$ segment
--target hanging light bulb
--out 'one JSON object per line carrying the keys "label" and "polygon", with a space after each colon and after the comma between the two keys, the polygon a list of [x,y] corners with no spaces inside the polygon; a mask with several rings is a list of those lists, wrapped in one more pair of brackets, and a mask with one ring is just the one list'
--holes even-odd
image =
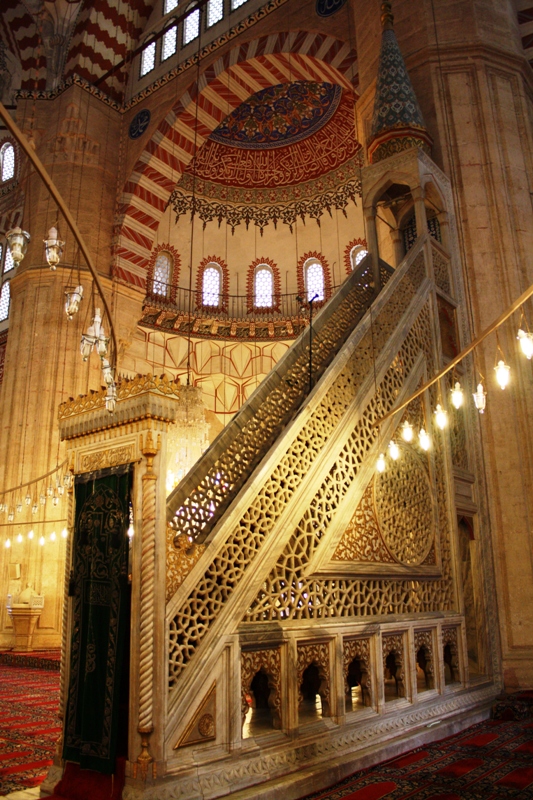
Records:
{"label": "hanging light bulb", "polygon": [[55,270],[57,265],[61,259],[65,242],[58,239],[58,231],[53,225],[49,230],[48,235],[48,239],[43,240],[45,245],[45,256],[51,270]]}
{"label": "hanging light bulb", "polygon": [[486,393],[484,390],[483,384],[480,382],[477,386],[477,391],[473,395],[474,402],[477,409],[479,413],[483,414],[486,406]]}
{"label": "hanging light bulb", "polygon": [[62,538],[66,539],[68,536],[68,532],[66,527],[64,527],[61,532],[61,534]]}
{"label": "hanging light bulb", "polygon": [[500,359],[496,367],[495,366],[496,379],[501,389],[504,390],[509,383],[510,375],[510,366],[505,363],[503,359]]}
{"label": "hanging light bulb", "polygon": [[464,395],[463,391],[459,382],[455,382],[455,386],[451,391],[451,401],[453,406],[458,409],[463,405],[464,399]]}
{"label": "hanging light bulb", "polygon": [[386,467],[385,457],[383,453],[380,453],[376,464],[376,468],[378,472],[383,473]]}
{"label": "hanging light bulb", "polygon": [[50,484],[47,488],[46,492],[48,497],[52,497],[54,492],[53,489],[52,485]]}
{"label": "hanging light bulb", "polygon": [[419,435],[419,443],[421,448],[426,451],[430,448],[430,439],[427,433],[424,428],[421,428]]}
{"label": "hanging light bulb", "polygon": [[99,338],[100,334],[103,330],[101,314],[100,308],[95,308],[95,312],[94,316],[93,321],[94,334],[97,339]]}
{"label": "hanging light bulb", "polygon": [[64,474],[63,480],[64,486],[68,488],[71,484],[71,478],[70,474],[66,473]]}
{"label": "hanging light bulb", "polygon": [[44,546],[45,542],[45,540],[44,536],[41,535],[40,539],[39,537],[39,544],[40,546]]}
{"label": "hanging light bulb", "polygon": [[73,316],[78,312],[80,303],[83,298],[83,287],[79,284],[71,291],[66,290],[65,295],[66,299],[65,306],[65,311],[68,319],[72,320]]}
{"label": "hanging light bulb", "polygon": [[517,338],[519,340],[520,346],[524,355],[530,360],[533,356],[533,334],[525,331],[519,328]]}
{"label": "hanging light bulb", "polygon": [[19,227],[15,227],[6,233],[6,239],[14,262],[17,267],[21,261],[22,261],[25,255],[30,238],[30,234],[23,230]]}
{"label": "hanging light bulb", "polygon": [[28,539],[30,539],[30,540],[34,538],[34,533],[33,529],[30,529],[29,533],[28,531]]}
{"label": "hanging light bulb", "polygon": [[50,541],[55,542],[56,540],[56,532],[54,531],[52,531],[50,535]]}
{"label": "hanging light bulb", "polygon": [[114,383],[114,379],[113,370],[110,365],[108,360],[106,358],[102,358],[102,370],[104,381],[106,386],[110,386]]}
{"label": "hanging light bulb", "polygon": [[8,514],[8,522],[13,522],[14,520],[14,516],[15,516],[13,508],[12,510],[11,508]]}
{"label": "hanging light bulb", "polygon": [[107,385],[107,391],[105,401],[106,408],[109,413],[113,413],[115,409],[117,398],[117,394],[116,387],[114,383]]}
{"label": "hanging light bulb", "polygon": [[36,514],[38,511],[38,504],[35,502],[34,502],[31,510],[32,514]]}
{"label": "hanging light bulb", "polygon": [[399,458],[400,452],[398,446],[395,442],[391,440],[388,447],[389,447],[389,454],[391,458],[395,461]]}
{"label": "hanging light bulb", "polygon": [[134,537],[134,527],[132,522],[131,521],[127,531],[127,535],[130,540]]}
{"label": "hanging light bulb", "polygon": [[25,497],[25,503],[28,507],[31,503],[31,496],[28,492],[27,495]]}
{"label": "hanging light bulb", "polygon": [[22,511],[22,502],[19,501],[16,505],[16,509],[17,513],[21,513]]}
{"label": "hanging light bulb", "polygon": [[438,427],[442,430],[447,426],[448,422],[447,411],[438,403],[434,413],[435,415],[435,420]]}
{"label": "hanging light bulb", "polygon": [[105,336],[104,328],[102,324],[96,347],[98,355],[103,359],[107,356],[109,338]]}
{"label": "hanging light bulb", "polygon": [[8,549],[11,547],[11,542],[10,538],[7,538],[5,544],[5,548]]}
{"label": "hanging light bulb", "polygon": [[413,429],[409,421],[405,420],[403,424],[401,434],[403,439],[407,442],[412,442],[414,434]]}
{"label": "hanging light bulb", "polygon": [[23,539],[22,534],[19,533],[17,537],[17,543],[22,543]]}
{"label": "hanging light bulb", "polygon": [[57,487],[57,493],[59,496],[63,496],[64,492],[64,486],[60,484]]}
{"label": "hanging light bulb", "polygon": [[46,495],[43,493],[42,492],[39,499],[41,505],[45,505],[46,503]]}
{"label": "hanging light bulb", "polygon": [[52,501],[54,506],[57,506],[59,502],[59,498],[58,496],[54,494],[53,499]]}
{"label": "hanging light bulb", "polygon": [[84,362],[88,360],[93,347],[97,340],[95,333],[94,325],[90,325],[86,333],[82,334],[80,346],[80,351]]}
{"label": "hanging light bulb", "polygon": [[5,505],[2,501],[0,504],[0,513],[4,512],[6,510],[6,506]]}

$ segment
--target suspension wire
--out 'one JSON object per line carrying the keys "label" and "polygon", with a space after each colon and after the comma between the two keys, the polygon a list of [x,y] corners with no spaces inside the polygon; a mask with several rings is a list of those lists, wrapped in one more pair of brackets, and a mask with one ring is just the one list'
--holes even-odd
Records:
{"label": "suspension wire", "polygon": [[193,174],[192,195],[191,224],[190,251],[189,276],[188,319],[189,319],[187,343],[187,386],[190,386],[191,372],[192,327],[192,289],[193,255],[196,203],[195,204],[196,181],[196,157],[198,149],[198,118],[199,112],[200,90],[199,82],[200,78],[200,63],[201,39],[203,18],[202,14],[203,8],[198,8],[199,18],[196,81],[196,95],[193,156],[192,161]]}

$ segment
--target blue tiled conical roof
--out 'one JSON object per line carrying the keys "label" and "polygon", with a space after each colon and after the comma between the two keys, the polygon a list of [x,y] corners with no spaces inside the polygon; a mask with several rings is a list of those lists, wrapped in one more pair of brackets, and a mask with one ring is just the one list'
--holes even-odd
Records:
{"label": "blue tiled conical roof", "polygon": [[382,6],[382,22],[384,27],[380,54],[371,134],[369,142],[369,156],[373,163],[398,151],[416,145],[426,150],[430,149],[431,141],[394,32],[392,28],[392,15],[390,11],[390,3],[384,2]]}

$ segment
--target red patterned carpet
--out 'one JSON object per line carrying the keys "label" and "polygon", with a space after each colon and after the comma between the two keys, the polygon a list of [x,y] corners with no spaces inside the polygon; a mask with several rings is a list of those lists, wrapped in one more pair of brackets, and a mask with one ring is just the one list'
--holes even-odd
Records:
{"label": "red patterned carpet", "polygon": [[60,670],[61,650],[59,649],[49,650],[33,651],[26,653],[19,653],[11,651],[0,651],[0,665],[27,667],[32,667],[41,669]]}
{"label": "red patterned carpet", "polygon": [[533,722],[531,718],[521,721],[490,720],[475,725],[459,734],[412,751],[403,756],[357,773],[328,789],[308,795],[302,800],[403,800],[496,800],[533,798]]}
{"label": "red patterned carpet", "polygon": [[48,669],[36,669],[7,666],[0,664],[0,796],[17,790],[35,786],[42,782],[52,762],[55,745],[61,731],[61,727],[57,717],[59,694],[59,672]]}

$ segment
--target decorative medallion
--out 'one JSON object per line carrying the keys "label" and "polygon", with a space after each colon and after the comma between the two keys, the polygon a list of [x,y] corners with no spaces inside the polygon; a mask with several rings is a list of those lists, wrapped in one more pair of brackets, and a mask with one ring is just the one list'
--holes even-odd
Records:
{"label": "decorative medallion", "polygon": [[419,457],[407,447],[401,447],[401,458],[390,464],[385,472],[376,475],[374,481],[374,497],[376,513],[383,538],[389,550],[398,561],[406,566],[422,564],[429,552],[434,539],[435,519],[429,475]]}
{"label": "decorative medallion", "polygon": [[324,17],[328,17],[332,15],[338,11],[346,2],[346,0],[317,0],[316,5],[316,12],[318,16]]}
{"label": "decorative medallion", "polygon": [[129,128],[129,135],[130,139],[135,140],[141,137],[146,130],[150,122],[151,117],[151,113],[149,109],[143,109],[137,113],[131,122]]}
{"label": "decorative medallion", "polygon": [[210,139],[219,143],[247,149],[264,149],[280,147],[303,139],[320,129],[331,117],[338,107],[342,94],[342,88],[335,84],[299,81],[289,84],[281,84],[264,89],[251,96],[226,118],[211,135]]}

